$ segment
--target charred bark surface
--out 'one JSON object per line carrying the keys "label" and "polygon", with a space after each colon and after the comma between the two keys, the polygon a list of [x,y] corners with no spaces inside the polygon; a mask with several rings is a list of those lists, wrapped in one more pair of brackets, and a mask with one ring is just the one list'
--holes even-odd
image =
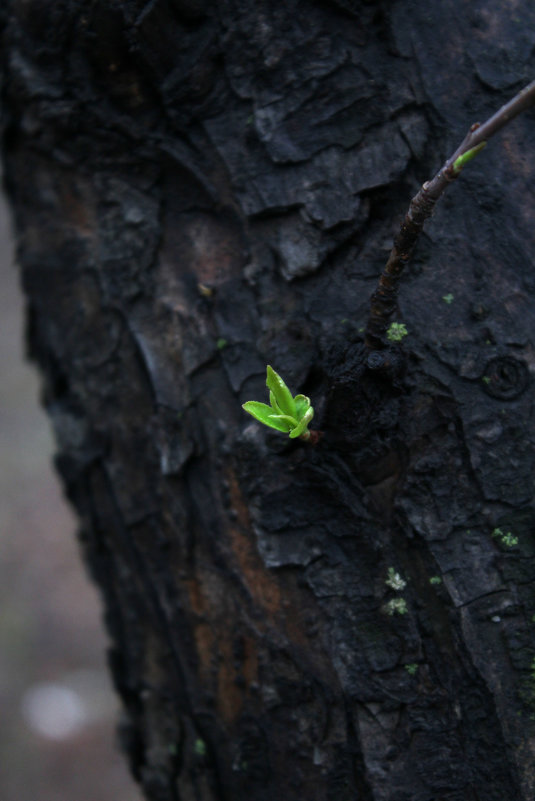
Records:
{"label": "charred bark surface", "polygon": [[[125,708],[122,736],[134,772],[153,801],[303,801],[531,801],[534,795],[535,521],[534,505],[535,415],[533,400],[535,297],[534,114],[519,119],[463,175],[426,230],[399,296],[399,317],[411,332],[404,346],[370,362],[362,342],[372,292],[409,199],[446,156],[471,121],[488,116],[530,77],[535,9],[528,2],[302,2],[167,0],[116,2],[9,0],[2,13],[3,139],[6,180],[19,234],[18,256],[28,300],[30,352],[44,373],[44,399],[58,435],[58,468],[80,517],[84,554],[105,599],[111,669]],[[267,433],[244,416],[240,403],[264,397],[265,363],[280,371],[292,389],[311,395],[324,436],[316,449]],[[407,613],[388,615],[388,603],[403,596]],[[401,591],[387,584],[390,567],[407,583]],[[498,527],[518,540],[511,548],[491,534]]]}

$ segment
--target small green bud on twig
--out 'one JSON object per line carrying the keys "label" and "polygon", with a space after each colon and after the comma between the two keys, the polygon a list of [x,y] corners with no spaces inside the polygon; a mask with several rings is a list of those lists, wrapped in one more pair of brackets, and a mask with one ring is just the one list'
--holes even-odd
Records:
{"label": "small green bud on twig", "polygon": [[385,267],[380,275],[377,288],[371,297],[369,317],[366,328],[366,347],[371,350],[384,349],[389,316],[394,312],[396,299],[402,274],[411,257],[425,222],[432,214],[436,203],[449,185],[458,177],[464,166],[482,150],[488,140],[519,114],[535,104],[535,81],[533,81],[482,124],[474,123],[459,146],[431,180],[425,182],[412,200],[396,237]]}
{"label": "small green bud on twig", "polygon": [[457,157],[455,161],[453,162],[452,169],[455,175],[458,175],[466,164],[471,160],[486,146],[487,142],[483,141],[474,147],[471,148]]}

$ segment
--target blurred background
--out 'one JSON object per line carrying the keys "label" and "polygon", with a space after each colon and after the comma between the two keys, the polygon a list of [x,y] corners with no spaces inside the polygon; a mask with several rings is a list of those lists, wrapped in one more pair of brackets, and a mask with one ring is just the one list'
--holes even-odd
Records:
{"label": "blurred background", "polygon": [[35,368],[24,361],[23,315],[24,309],[14,257],[9,216],[4,197],[0,195],[0,717],[0,800],[5,801],[140,801],[141,796],[127,771],[126,764],[116,745],[115,730],[119,712],[105,666],[106,639],[101,622],[100,602],[94,587],[90,584],[81,561],[75,536],[76,522],[62,495],[51,461],[54,448],[48,420],[39,405],[39,378]]}

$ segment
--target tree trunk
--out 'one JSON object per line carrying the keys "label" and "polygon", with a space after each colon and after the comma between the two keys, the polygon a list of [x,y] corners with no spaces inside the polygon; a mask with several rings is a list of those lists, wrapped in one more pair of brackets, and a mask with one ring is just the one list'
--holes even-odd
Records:
{"label": "tree trunk", "polygon": [[[410,198],[462,139],[470,124],[491,114],[530,78],[535,10],[533,3],[415,2],[135,0],[7,0],[3,10],[3,140],[6,180],[19,238],[18,256],[27,295],[30,351],[44,375],[44,400],[57,431],[59,471],[79,516],[85,557],[105,599],[111,670],[126,710],[121,735],[135,776],[153,801],[532,801],[535,791],[535,523],[534,500],[535,412],[531,387],[535,361],[535,294],[534,114],[521,116],[478,156],[437,207],[401,287],[398,316],[410,333],[396,353],[397,373],[369,370],[362,339],[372,292]],[[323,438],[315,448],[263,428],[240,409],[244,400],[266,400],[265,367],[269,362],[293,389],[311,396]]]}

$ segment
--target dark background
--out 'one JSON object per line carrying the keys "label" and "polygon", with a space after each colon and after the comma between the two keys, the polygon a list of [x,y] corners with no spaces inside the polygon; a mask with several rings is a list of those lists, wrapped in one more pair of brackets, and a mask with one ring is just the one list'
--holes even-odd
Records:
{"label": "dark background", "polygon": [[53,443],[48,422],[38,403],[39,383],[35,369],[24,360],[23,325],[23,304],[14,258],[8,214],[3,197],[0,197],[0,642],[0,797],[4,801],[130,801],[140,798],[115,743],[115,726],[119,712],[105,667],[106,642],[101,623],[99,600],[83,569],[74,534],[77,527],[74,518],[64,500],[52,466]]}

